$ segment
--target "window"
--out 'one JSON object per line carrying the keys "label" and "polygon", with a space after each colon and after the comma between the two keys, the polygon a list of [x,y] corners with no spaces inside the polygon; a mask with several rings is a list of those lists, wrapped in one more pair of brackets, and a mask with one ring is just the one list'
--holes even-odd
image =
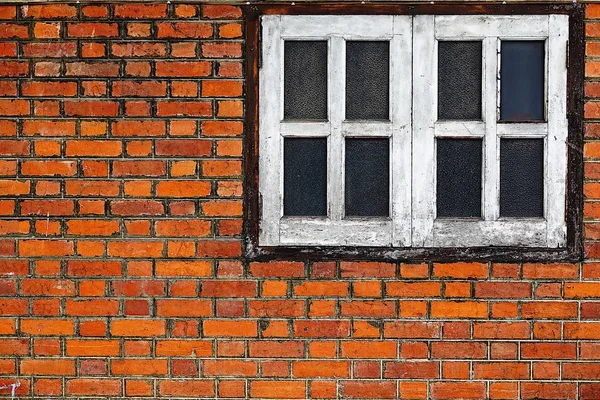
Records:
{"label": "window", "polygon": [[264,15],[260,18],[262,43],[258,73],[258,134],[259,246],[336,246],[402,248],[463,248],[480,247],[565,248],[567,240],[567,87],[568,15],[548,14],[542,15]]}

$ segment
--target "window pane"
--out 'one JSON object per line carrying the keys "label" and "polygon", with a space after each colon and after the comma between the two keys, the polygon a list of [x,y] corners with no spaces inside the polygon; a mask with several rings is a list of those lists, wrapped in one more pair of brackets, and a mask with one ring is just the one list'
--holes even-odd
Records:
{"label": "window pane", "polygon": [[437,217],[481,217],[482,167],[482,139],[437,139]]}
{"label": "window pane", "polygon": [[348,41],[346,45],[346,119],[353,120],[361,119],[366,120],[389,120],[389,41]]}
{"label": "window pane", "polygon": [[350,216],[389,216],[389,139],[346,139],[345,182],[345,215]]}
{"label": "window pane", "polygon": [[543,201],[544,193],[544,139],[501,139],[500,166],[500,215],[504,217],[543,217],[544,209]]}
{"label": "window pane", "polygon": [[327,139],[323,138],[300,139],[296,138],[284,138],[284,215],[295,216],[327,216]]}
{"label": "window pane", "polygon": [[500,108],[501,120],[510,121],[535,120],[544,120],[544,85],[545,41],[501,41],[501,103]]}
{"label": "window pane", "polygon": [[438,48],[438,118],[442,120],[481,120],[482,92],[482,41],[440,41]]}
{"label": "window pane", "polygon": [[284,54],[284,118],[289,119],[306,119],[327,120],[327,41],[285,41]]}

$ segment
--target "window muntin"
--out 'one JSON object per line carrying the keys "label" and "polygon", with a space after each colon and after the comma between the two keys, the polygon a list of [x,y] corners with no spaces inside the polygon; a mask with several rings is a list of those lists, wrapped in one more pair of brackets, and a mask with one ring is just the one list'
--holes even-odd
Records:
{"label": "window muntin", "polygon": [[[503,41],[543,41],[545,46],[544,61],[566,59],[567,16],[555,15],[533,16],[289,16],[263,16],[263,64],[260,70],[259,115],[259,188],[261,196],[261,212],[259,246],[293,245],[429,247],[513,246],[558,247],[565,243],[564,193],[566,166],[566,66],[554,68],[545,64],[544,85],[545,121],[504,123],[500,118],[500,52]],[[327,140],[327,216],[283,216],[282,176],[283,138],[319,138]],[[281,62],[287,41],[327,41],[327,121],[313,121],[306,119],[284,119],[281,100],[285,69]],[[345,210],[345,149],[348,138],[367,139],[389,138],[390,217],[347,216]],[[481,217],[437,217],[436,141],[453,139],[475,140],[482,142],[481,167]],[[500,215],[500,141],[509,139],[544,139],[544,218],[505,217]],[[346,88],[345,79],[348,42],[389,42],[389,121],[378,119],[348,119],[346,113]],[[437,59],[440,43],[481,43],[481,118],[471,109],[468,118],[438,119],[439,79]],[[558,145],[549,145],[548,132],[554,132]],[[469,61],[469,70],[477,72],[477,62]]]}

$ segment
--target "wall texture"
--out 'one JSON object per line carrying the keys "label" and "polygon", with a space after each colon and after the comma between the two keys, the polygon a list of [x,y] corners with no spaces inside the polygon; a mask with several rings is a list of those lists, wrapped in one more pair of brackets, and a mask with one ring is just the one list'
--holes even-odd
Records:
{"label": "wall texture", "polygon": [[74,5],[0,5],[0,396],[27,398],[177,397],[211,398],[600,399],[600,262],[600,201],[600,122],[600,61],[600,4],[587,7],[585,218],[587,260],[582,264],[390,263],[360,262],[245,262],[242,257],[242,158],[244,71],[243,9],[227,5],[120,4]]}

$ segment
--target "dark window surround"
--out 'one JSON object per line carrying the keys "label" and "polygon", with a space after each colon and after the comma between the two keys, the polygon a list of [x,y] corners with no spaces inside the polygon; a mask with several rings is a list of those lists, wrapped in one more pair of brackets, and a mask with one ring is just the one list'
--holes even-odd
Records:
{"label": "dark window surround", "polygon": [[[525,262],[580,261],[583,257],[583,232],[582,225],[583,203],[583,146],[584,18],[584,6],[580,4],[507,4],[474,5],[468,4],[430,4],[416,5],[379,3],[375,4],[301,3],[295,5],[281,4],[258,4],[245,6],[246,70],[247,87],[246,96],[246,114],[244,148],[245,179],[244,186],[244,254],[247,260],[326,260],[341,259],[383,261],[474,261]],[[567,89],[568,136],[567,207],[567,247],[558,249],[507,247],[436,248],[351,247],[347,246],[321,247],[294,246],[268,247],[258,245],[259,198],[258,189],[258,81],[260,38],[259,16],[267,14],[317,15],[322,14],[379,14],[412,15],[422,14],[445,15],[489,14],[494,15],[569,14],[569,39]]]}

